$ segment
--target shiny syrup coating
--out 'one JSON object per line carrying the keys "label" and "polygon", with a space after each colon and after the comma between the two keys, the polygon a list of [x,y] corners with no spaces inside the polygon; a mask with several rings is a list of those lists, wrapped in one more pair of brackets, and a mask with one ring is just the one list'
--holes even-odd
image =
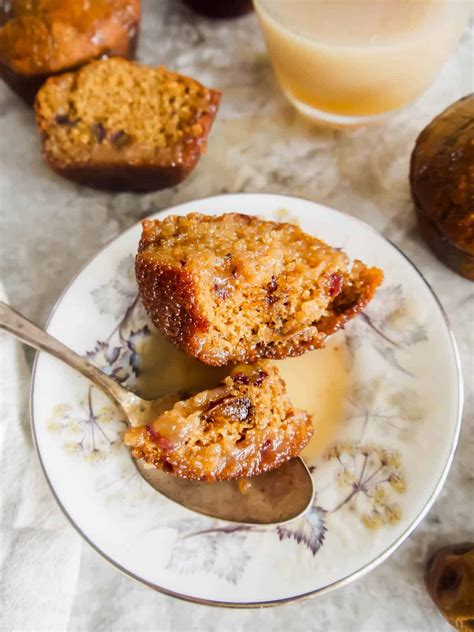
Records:
{"label": "shiny syrup coating", "polygon": [[133,59],[138,39],[141,11],[140,0],[42,0],[36,3],[29,0],[12,0],[0,3],[0,76],[10,87],[27,101],[32,103],[38,90],[48,77],[83,65],[94,59],[106,56],[121,56]]}
{"label": "shiny syrup coating", "polygon": [[422,131],[417,140],[411,157],[410,180],[412,194],[416,207],[419,230],[438,258],[460,274],[474,281],[474,95],[469,95],[451,105],[438,116]]}
{"label": "shiny syrup coating", "polygon": [[307,412],[293,408],[287,396],[285,384],[281,378],[276,367],[264,362],[260,362],[255,365],[235,367],[221,385],[176,403],[173,408],[162,413],[152,424],[131,428],[124,436],[125,444],[130,447],[135,458],[142,459],[151,465],[182,478],[212,482],[259,475],[277,467],[299,454],[309,441],[313,432],[312,417]]}
{"label": "shiny syrup coating", "polygon": [[275,359],[296,356],[325,345],[327,338],[364,309],[383,280],[383,272],[355,260],[351,267],[345,254],[340,252],[291,224],[266,221],[258,217],[233,213],[213,216],[191,213],[184,217],[170,216],[162,220],[145,220],[136,258],[136,275],[141,301],[155,324],[170,341],[190,355],[209,365],[224,366],[230,363],[252,363],[264,358]]}

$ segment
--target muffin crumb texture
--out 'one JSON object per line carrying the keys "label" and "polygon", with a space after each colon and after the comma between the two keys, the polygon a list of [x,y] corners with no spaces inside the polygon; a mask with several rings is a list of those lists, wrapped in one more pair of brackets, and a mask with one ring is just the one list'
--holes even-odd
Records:
{"label": "muffin crumb texture", "polygon": [[219,93],[208,89],[192,79],[169,71],[163,67],[154,68],[116,58],[91,63],[77,71],[49,79],[37,95],[36,106],[37,119],[43,135],[43,150],[47,161],[62,175],[97,187],[136,190],[154,190],[175,184],[188,175],[205,149],[207,136],[216,113],[220,97]]}
{"label": "muffin crumb texture", "polygon": [[141,459],[158,468],[182,478],[211,481],[215,481],[254,476],[275,468],[299,454],[311,437],[313,431],[311,415],[301,410],[294,409],[288,398],[285,385],[276,367],[269,362],[261,361],[251,366],[236,366],[223,383],[215,388],[200,393],[186,400],[176,403],[172,409],[163,413],[151,424],[130,429],[124,436],[125,444],[130,447],[135,458]]}
{"label": "muffin crumb texture", "polygon": [[254,216],[239,214],[212,216],[190,214],[186,216],[170,216],[162,220],[145,221],[136,261],[136,274],[142,302],[156,325],[173,342],[189,354],[210,365],[221,366],[234,362],[252,363],[261,358],[280,358],[299,355],[307,351],[324,346],[326,339],[365,307],[382,281],[383,275],[379,269],[367,267],[358,260],[352,266],[344,253],[305,233],[298,227],[291,224],[266,221]]}

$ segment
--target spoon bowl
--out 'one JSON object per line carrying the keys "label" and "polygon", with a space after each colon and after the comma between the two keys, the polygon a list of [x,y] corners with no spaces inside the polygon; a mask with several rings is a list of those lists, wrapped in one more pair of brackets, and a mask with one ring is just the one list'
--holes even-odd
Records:
{"label": "spoon bowl", "polygon": [[[296,458],[269,472],[246,480],[243,485],[235,480],[213,483],[184,480],[152,467],[140,460],[135,461],[139,473],[155,490],[188,509],[216,518],[242,524],[277,524],[293,520],[305,512],[311,505],[314,494],[312,479],[308,470],[301,458]],[[159,414],[172,407],[180,397],[173,394],[153,400],[142,399],[103,373],[87,360],[41,329],[4,303],[0,301],[0,327],[35,349],[49,353],[79,372],[112,399],[121,410],[129,426],[140,426],[153,422]]]}
{"label": "spoon bowl", "polygon": [[306,466],[301,458],[293,458],[274,470],[245,480],[242,490],[239,486],[239,481],[233,480],[210,483],[181,479],[149,466],[141,460],[136,461],[137,468],[144,479],[155,489],[170,499],[196,512],[219,519],[242,524],[280,524],[295,519],[309,508],[313,498],[313,483]]}

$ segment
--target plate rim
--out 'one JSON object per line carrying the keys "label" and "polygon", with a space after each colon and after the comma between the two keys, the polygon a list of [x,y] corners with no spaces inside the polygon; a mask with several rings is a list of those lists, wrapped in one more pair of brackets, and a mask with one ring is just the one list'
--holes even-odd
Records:
{"label": "plate rim", "polygon": [[307,202],[352,220],[382,239],[405,259],[425,285],[437,304],[446,327],[455,363],[457,382],[457,409],[455,427],[451,446],[444,467],[433,491],[419,514],[394,542],[375,558],[350,574],[325,586],[297,595],[282,598],[251,602],[236,602],[205,599],[184,594],[165,588],[138,576],[115,561],[97,546],[77,525],[60,500],[48,475],[38,447],[34,417],[34,397],[38,360],[40,352],[36,351],[32,368],[29,392],[29,410],[30,426],[35,454],[39,462],[41,470],[53,497],[64,515],[79,535],[96,553],[124,575],[137,582],[165,595],[184,601],[207,606],[237,609],[270,607],[287,604],[328,593],[351,583],[373,570],[383,562],[403,544],[419,525],[429,512],[441,492],[453,463],[457,449],[462,425],[464,402],[464,387],[461,362],[458,346],[446,311],[435,291],[419,269],[412,261],[398,246],[369,224],[359,218],[307,198],[282,194],[258,192],[236,192],[203,197],[183,202],[152,213],[135,222],[104,243],[77,271],[62,290],[50,311],[44,326],[46,332],[53,317],[67,293],[85,269],[114,242],[133,229],[142,221],[168,211],[195,203],[199,204],[231,197],[251,197],[288,199]]}

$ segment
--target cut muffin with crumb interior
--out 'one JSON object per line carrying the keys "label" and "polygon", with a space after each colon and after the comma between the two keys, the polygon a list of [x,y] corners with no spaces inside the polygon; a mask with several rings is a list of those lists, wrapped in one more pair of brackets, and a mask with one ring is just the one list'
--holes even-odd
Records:
{"label": "cut muffin with crumb interior", "polygon": [[254,216],[235,214],[216,216],[191,214],[184,216],[170,216],[162,220],[145,221],[136,261],[136,274],[141,300],[157,327],[173,342],[189,354],[210,365],[222,366],[232,362],[251,363],[260,358],[280,358],[299,355],[307,351],[324,346],[326,339],[365,307],[383,280],[382,271],[355,260],[352,266],[344,253],[307,234],[293,224],[266,221]]}
{"label": "cut muffin with crumb interior", "polygon": [[220,92],[206,88],[191,78],[174,73],[161,66],[155,68],[117,58],[92,62],[78,71],[50,78],[39,91],[35,102],[36,116],[43,138],[43,153],[48,163],[61,175],[92,187],[117,190],[152,191],[175,185],[184,179],[195,166],[206,147],[207,137],[219,105]]}
{"label": "cut muffin with crumb interior", "polygon": [[286,461],[298,455],[308,442],[313,432],[312,416],[304,411],[293,408],[286,393],[286,387],[276,367],[267,361],[260,361],[254,365],[235,367],[221,385],[179,402],[170,410],[163,413],[151,424],[130,429],[124,436],[125,444],[130,447],[135,458],[142,459],[154,466],[182,478],[198,480],[215,481],[254,476],[278,467]]}

